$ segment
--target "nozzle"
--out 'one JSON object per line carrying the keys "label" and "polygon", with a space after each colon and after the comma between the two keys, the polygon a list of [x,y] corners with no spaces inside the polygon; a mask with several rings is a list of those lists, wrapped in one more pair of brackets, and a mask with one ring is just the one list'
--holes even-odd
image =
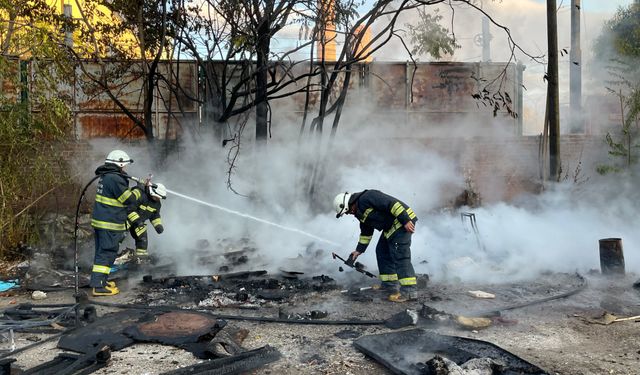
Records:
{"label": "nozzle", "polygon": [[133,176],[128,176],[128,178],[135,182],[143,184],[146,186],[150,186],[154,188],[157,188],[157,185],[151,182],[152,175],[150,174],[148,178],[140,178]]}

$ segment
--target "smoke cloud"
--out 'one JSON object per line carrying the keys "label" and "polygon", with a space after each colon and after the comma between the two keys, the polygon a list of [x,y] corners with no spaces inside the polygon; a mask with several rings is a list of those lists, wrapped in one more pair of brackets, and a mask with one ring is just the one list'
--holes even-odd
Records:
{"label": "smoke cloud", "polygon": [[[282,226],[298,229],[329,241],[324,242],[302,234],[259,222],[170,195],[163,203],[162,214],[166,230],[161,236],[150,231],[150,252],[170,257],[177,262],[179,274],[207,274],[217,272],[224,262],[208,265],[198,265],[197,239],[207,239],[211,245],[204,253],[214,255],[248,246],[257,249],[243,269],[291,270],[342,277],[337,271],[338,263],[331,259],[330,252],[334,251],[345,256],[355,248],[359,234],[358,221],[349,215],[336,220],[332,205],[333,196],[342,191],[356,192],[365,189],[379,189],[404,201],[416,211],[419,220],[412,244],[413,262],[418,272],[430,274],[434,279],[495,282],[529,279],[545,271],[572,272],[599,268],[598,238],[622,237],[627,257],[627,271],[637,272],[640,268],[640,260],[635,249],[639,239],[633,224],[638,200],[631,183],[614,185],[609,178],[599,177],[589,170],[591,179],[583,184],[562,183],[537,196],[524,195],[512,202],[500,202],[473,209],[467,207],[457,210],[451,207],[451,200],[465,188],[464,178],[455,161],[455,149],[449,154],[438,154],[415,139],[377,139],[374,132],[358,131],[360,124],[345,122],[327,159],[325,177],[318,185],[318,204],[314,204],[307,194],[304,177],[310,162],[316,155],[313,142],[297,141],[297,124],[281,125],[265,150],[257,148],[249,141],[244,144],[231,182],[241,196],[227,189],[227,151],[212,142],[185,140],[180,154],[170,158],[163,170],[154,170],[144,150],[119,144],[137,160],[128,170],[139,177],[153,172],[154,181],[166,184],[169,189],[242,213],[258,217]],[[375,249],[377,236],[360,260],[375,272]],[[468,218],[460,218],[463,212],[475,213],[480,237],[475,236]],[[316,250],[324,250],[324,255],[317,259],[312,256]],[[350,109],[352,117],[364,109]],[[388,123],[372,125],[393,127]],[[104,150],[104,144],[95,147]]]}
{"label": "smoke cloud", "polygon": [[[289,231],[170,195],[163,203],[162,213],[165,231],[161,236],[150,231],[150,252],[172,257],[179,265],[178,272],[183,275],[218,272],[219,264],[204,266],[197,263],[197,240],[206,238],[212,245],[204,251],[214,254],[247,246],[257,248],[246,269],[267,269],[271,271],[289,267],[312,274],[328,273],[338,278],[337,264],[329,255],[332,250],[345,256],[355,248],[359,233],[357,220],[350,216],[336,219],[332,206],[333,197],[340,192],[379,189],[402,200],[413,208],[419,219],[412,246],[413,262],[418,272],[429,273],[434,279],[500,282],[532,278],[545,271],[570,272],[599,268],[598,239],[612,237],[623,238],[628,271],[640,272],[640,257],[637,250],[638,234],[634,227],[639,201],[632,180],[622,175],[617,184],[614,177],[599,177],[591,168],[583,172],[591,179],[582,183],[565,182],[551,187],[539,196],[523,195],[511,202],[490,203],[479,208],[452,209],[451,202],[466,186],[458,157],[467,143],[461,141],[459,150],[453,149],[443,153],[429,147],[422,139],[431,135],[417,124],[405,124],[388,116],[376,115],[371,103],[355,91],[349,94],[349,106],[345,111],[334,143],[328,148],[327,136],[318,141],[307,136],[298,139],[299,123],[274,109],[273,135],[267,148],[256,147],[252,142],[253,128],[248,126],[231,180],[235,193],[227,187],[228,148],[221,148],[206,131],[193,137],[184,132],[180,152],[170,156],[163,168],[156,170],[145,147],[103,142],[94,143],[95,155],[104,155],[115,146],[126,151],[137,161],[127,170],[133,175],[144,176],[152,172],[155,181],[164,183],[169,189],[241,213],[250,215],[326,239],[322,241],[294,231]],[[515,39],[522,42],[525,49],[546,53],[546,38],[539,31],[544,24],[544,5],[534,1],[520,0],[489,5],[499,21],[511,28]],[[526,72],[525,114],[543,111],[542,66],[531,65]],[[463,49],[454,57],[460,61],[474,61],[471,36],[460,34]],[[606,13],[599,18],[593,12],[589,17],[589,32],[583,34],[585,51]],[[495,40],[492,45],[494,62],[506,59],[504,42],[493,28]],[[323,161],[313,195],[309,194],[308,178],[320,155]],[[464,9],[457,9],[456,22],[469,22],[469,29],[480,29],[480,20],[467,15]],[[361,261],[375,271],[375,238]],[[476,237],[467,218],[460,215],[466,212],[475,214],[480,234]],[[466,123],[442,124],[443,128],[463,130],[474,126],[471,117]],[[504,161],[514,160],[519,150],[504,148]],[[531,133],[538,133],[539,117],[533,117],[527,126]],[[561,30],[568,30],[568,11],[560,11]],[[320,259],[309,255],[319,249],[326,251]],[[102,156],[97,156],[95,166],[102,164]],[[568,40],[561,40],[559,46],[568,46]],[[377,59],[385,61],[384,51]],[[463,135],[450,133],[449,138]]]}

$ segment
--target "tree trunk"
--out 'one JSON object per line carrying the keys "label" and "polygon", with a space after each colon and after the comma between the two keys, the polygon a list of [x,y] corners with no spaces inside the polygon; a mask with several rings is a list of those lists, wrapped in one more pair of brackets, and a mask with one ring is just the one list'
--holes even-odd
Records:
{"label": "tree trunk", "polygon": [[[334,139],[341,116],[342,110],[345,102],[349,87],[352,70],[352,65],[348,65],[346,68],[345,76],[343,84],[340,95],[337,101],[338,101],[336,111],[333,122],[330,137],[331,141]],[[328,146],[331,147],[331,142]]]}
{"label": "tree trunk", "polygon": [[153,124],[153,119],[154,89],[155,87],[154,82],[154,78],[155,72],[157,65],[153,64],[149,70],[146,75],[146,79],[144,91],[144,111],[143,115],[144,127],[145,136],[148,141],[152,141],[154,139]]}
{"label": "tree trunk", "polygon": [[266,144],[268,136],[269,124],[269,110],[267,100],[268,68],[270,47],[269,22],[263,21],[258,31],[259,38],[257,45],[257,52],[256,67],[257,71],[256,80],[256,141],[260,144]]}

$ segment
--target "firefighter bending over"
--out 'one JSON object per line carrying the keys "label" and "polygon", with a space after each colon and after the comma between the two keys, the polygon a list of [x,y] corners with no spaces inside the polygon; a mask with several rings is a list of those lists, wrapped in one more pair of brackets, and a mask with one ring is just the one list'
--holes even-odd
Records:
{"label": "firefighter bending over", "polygon": [[100,176],[97,187],[95,202],[93,209],[91,224],[94,229],[95,239],[95,253],[90,282],[93,296],[106,296],[118,294],[119,291],[114,281],[108,281],[108,277],[118,252],[120,243],[125,238],[127,211],[127,206],[135,205],[135,197],[128,188],[128,177],[125,171],[126,166],[133,161],[125,151],[115,150],[109,153],[104,164],[96,169],[95,174]]}
{"label": "firefighter bending over", "polygon": [[149,263],[148,244],[148,238],[147,234],[146,221],[149,220],[158,234],[161,234],[164,230],[160,214],[161,204],[161,199],[166,199],[167,193],[165,186],[160,183],[152,184],[148,183],[146,186],[139,185],[131,189],[132,192],[136,199],[136,205],[129,210],[127,218],[129,225],[129,231],[135,241],[135,255],[139,263]]}
{"label": "firefighter bending over", "polygon": [[415,231],[416,214],[404,202],[377,190],[365,190],[354,194],[344,193],[338,194],[334,200],[334,206],[337,213],[336,218],[340,217],[344,214],[354,215],[360,222],[360,235],[356,250],[352,252],[350,258],[354,260],[366,250],[372,238],[375,229],[382,231],[376,247],[376,255],[382,289],[389,292],[389,300],[395,302],[403,302],[417,299],[416,276],[411,260],[411,236]]}

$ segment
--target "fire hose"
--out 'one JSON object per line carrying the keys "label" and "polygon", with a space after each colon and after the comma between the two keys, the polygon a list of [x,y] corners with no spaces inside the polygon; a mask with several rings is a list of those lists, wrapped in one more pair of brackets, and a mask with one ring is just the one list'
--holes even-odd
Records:
{"label": "fire hose", "polygon": [[512,310],[530,306],[554,300],[568,297],[578,293],[586,288],[588,284],[586,280],[583,276],[576,272],[576,277],[580,280],[580,284],[576,287],[566,292],[551,296],[527,302],[520,303],[506,306],[498,309],[489,310],[480,312],[473,314],[474,316],[489,317],[496,316],[500,316],[502,311]]}

